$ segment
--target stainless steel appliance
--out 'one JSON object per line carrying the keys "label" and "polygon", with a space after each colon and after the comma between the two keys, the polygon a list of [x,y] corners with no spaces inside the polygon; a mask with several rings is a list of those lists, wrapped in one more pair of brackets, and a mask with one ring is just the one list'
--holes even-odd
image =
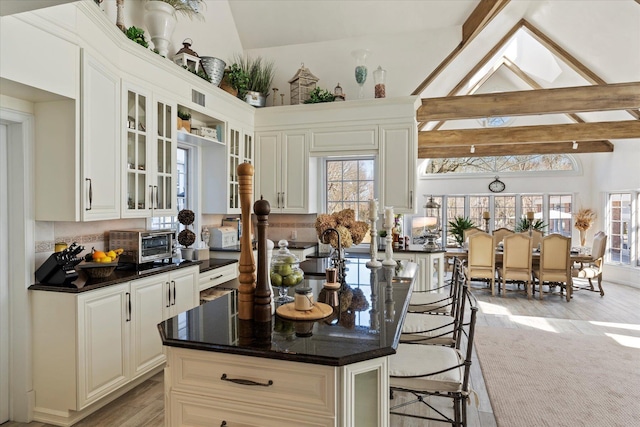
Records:
{"label": "stainless steel appliance", "polygon": [[112,230],[109,234],[109,248],[121,248],[125,251],[120,255],[120,261],[138,264],[142,264],[155,261],[168,259],[172,258],[174,253],[175,231],[170,229],[156,230],[130,229],[132,230]]}

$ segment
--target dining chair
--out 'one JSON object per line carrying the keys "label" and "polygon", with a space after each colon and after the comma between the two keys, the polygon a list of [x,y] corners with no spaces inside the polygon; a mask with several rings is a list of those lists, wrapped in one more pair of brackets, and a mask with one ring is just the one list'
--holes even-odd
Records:
{"label": "dining chair", "polygon": [[[395,353],[389,357],[389,380],[391,401],[395,399],[398,392],[406,392],[416,398],[390,405],[390,414],[401,416],[448,423],[454,426],[467,426],[467,401],[472,393],[469,382],[477,312],[477,302],[464,283],[462,298],[469,301],[468,319],[464,320],[458,325],[460,337],[465,335],[466,339],[461,339],[455,347],[450,347],[435,345],[419,345],[400,342]],[[431,395],[440,398],[448,398],[453,400],[453,416],[443,413],[441,406],[430,400]],[[415,411],[410,408],[401,411],[397,410],[420,402],[428,407],[429,411]]]}
{"label": "dining chair", "polygon": [[467,243],[470,236],[477,233],[482,233],[485,231],[477,227],[471,227],[473,228],[465,229],[463,232],[463,242]]}
{"label": "dining chair", "polygon": [[538,282],[540,300],[543,300],[543,286],[545,282],[551,286],[555,284],[559,285],[562,294],[562,289],[566,287],[566,300],[570,302],[572,291],[571,264],[570,256],[571,244],[571,238],[563,236],[559,234],[551,234],[543,238],[541,243],[540,258],[540,265],[533,270],[533,276]]}
{"label": "dining chair", "polygon": [[465,274],[467,283],[469,286],[472,279],[485,279],[490,280],[490,287],[492,295],[495,295],[495,277],[496,273],[495,266],[495,242],[493,236],[484,232],[478,232],[469,236],[468,249],[468,257]]}
{"label": "dining chair", "polygon": [[506,285],[507,281],[513,281],[524,282],[528,298],[531,298],[532,292],[531,286],[532,262],[532,238],[522,233],[515,233],[505,237],[503,241],[504,248],[502,265],[498,270],[498,276],[502,284],[502,296],[506,296]]}
{"label": "dining chair", "polygon": [[602,286],[602,272],[604,261],[604,257],[606,249],[607,235],[600,230],[594,237],[591,254],[592,260],[587,263],[578,263],[572,267],[571,275],[574,277],[588,280],[590,286],[590,290],[594,291],[592,279],[597,278],[600,295],[604,297],[604,292]]}
{"label": "dining chair", "polygon": [[525,234],[530,236],[532,239],[532,247],[533,249],[537,249],[541,243],[543,236],[544,238],[544,234],[542,231],[533,229],[530,233],[528,230],[526,231],[521,232],[521,234]]}
{"label": "dining chair", "polygon": [[507,228],[502,227],[495,230],[494,230],[492,234],[497,245],[501,242],[502,242],[505,236],[515,233],[514,231]]}

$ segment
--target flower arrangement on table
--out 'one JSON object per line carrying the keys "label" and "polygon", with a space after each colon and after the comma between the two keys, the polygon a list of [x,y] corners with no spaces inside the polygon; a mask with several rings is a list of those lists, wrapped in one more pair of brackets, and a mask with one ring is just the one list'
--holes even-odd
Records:
{"label": "flower arrangement on table", "polygon": [[361,243],[369,230],[369,226],[367,222],[361,221],[356,221],[354,209],[346,209],[332,214],[320,214],[316,219],[315,226],[319,240],[321,238],[322,243],[329,244],[334,248],[338,248],[338,240],[335,233],[329,233],[322,241],[322,236],[325,230],[332,228],[336,229],[340,236],[340,243],[343,248],[347,248]]}
{"label": "flower arrangement on table", "polygon": [[591,228],[596,218],[596,213],[594,210],[586,208],[581,208],[575,215],[575,221],[574,225],[576,229],[580,231],[580,242],[581,246],[585,246],[586,236],[586,231]]}

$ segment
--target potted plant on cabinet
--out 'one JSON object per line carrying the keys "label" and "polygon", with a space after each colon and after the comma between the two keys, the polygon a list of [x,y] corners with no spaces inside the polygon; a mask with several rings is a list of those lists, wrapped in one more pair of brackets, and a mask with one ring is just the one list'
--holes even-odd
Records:
{"label": "potted plant on cabinet", "polygon": [[275,67],[273,62],[265,60],[261,57],[254,58],[237,56],[235,62],[248,76],[246,95],[244,95],[244,101],[256,107],[264,107],[266,104],[266,98],[269,94],[270,89],[275,75]]}
{"label": "potted plant on cabinet", "polygon": [[190,121],[191,119],[191,115],[188,111],[182,110],[179,109],[177,114],[178,116],[178,121],[177,126],[178,130],[182,130],[183,129],[187,132],[191,132],[191,125]]}
{"label": "potted plant on cabinet", "polygon": [[464,231],[468,229],[472,228],[476,226],[469,218],[458,216],[448,222],[449,231],[454,237],[458,246],[463,246],[464,240]]}
{"label": "potted plant on cabinet", "polygon": [[190,0],[186,1],[180,0],[148,0],[145,5],[145,24],[155,48],[160,55],[167,57],[169,43],[177,21],[176,12],[181,13],[191,19],[196,18],[202,19],[202,15],[199,12],[200,7],[206,6],[205,0]]}
{"label": "potted plant on cabinet", "polygon": [[220,86],[221,88],[234,96],[244,99],[248,87],[249,77],[247,73],[236,63],[234,63],[225,70],[224,76]]}
{"label": "potted plant on cabinet", "polygon": [[183,246],[181,249],[182,259],[189,260],[193,259],[193,255],[194,249],[189,247],[194,243],[196,239],[196,234],[188,228],[193,223],[195,219],[195,215],[193,211],[186,209],[182,209],[178,214],[178,222],[186,227],[178,234],[177,239],[179,244]]}

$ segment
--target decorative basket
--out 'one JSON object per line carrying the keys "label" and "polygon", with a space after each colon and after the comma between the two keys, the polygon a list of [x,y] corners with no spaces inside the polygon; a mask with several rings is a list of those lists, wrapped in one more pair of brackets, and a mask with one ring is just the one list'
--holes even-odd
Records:
{"label": "decorative basket", "polygon": [[217,87],[220,83],[224,75],[224,70],[227,64],[222,60],[218,58],[206,56],[201,56],[200,60],[202,67],[206,73],[211,79],[211,83]]}
{"label": "decorative basket", "polygon": [[77,267],[81,269],[91,278],[105,278],[110,276],[115,270],[118,265],[118,257],[114,262],[107,263],[89,262],[80,263]]}

